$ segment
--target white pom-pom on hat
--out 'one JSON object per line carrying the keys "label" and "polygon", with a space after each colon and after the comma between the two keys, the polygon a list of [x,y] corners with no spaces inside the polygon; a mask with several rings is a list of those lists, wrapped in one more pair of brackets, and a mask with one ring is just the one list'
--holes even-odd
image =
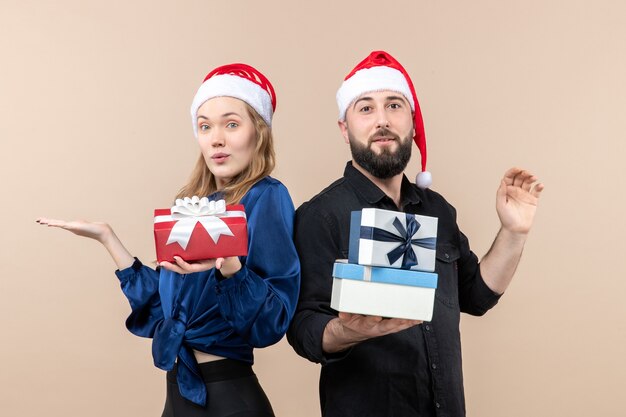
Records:
{"label": "white pom-pom on hat", "polygon": [[428,171],[423,171],[419,173],[418,173],[416,177],[416,183],[419,188],[424,189],[429,188],[432,184],[432,176],[430,172]]}

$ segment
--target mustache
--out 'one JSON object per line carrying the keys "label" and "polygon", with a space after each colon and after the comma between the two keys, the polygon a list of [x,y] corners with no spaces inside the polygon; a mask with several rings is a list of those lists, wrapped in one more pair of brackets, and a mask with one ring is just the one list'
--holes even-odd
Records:
{"label": "mustache", "polygon": [[370,144],[374,142],[376,137],[386,137],[391,138],[396,141],[400,142],[400,137],[389,130],[385,128],[380,128],[372,135],[370,137],[368,141],[369,143]]}

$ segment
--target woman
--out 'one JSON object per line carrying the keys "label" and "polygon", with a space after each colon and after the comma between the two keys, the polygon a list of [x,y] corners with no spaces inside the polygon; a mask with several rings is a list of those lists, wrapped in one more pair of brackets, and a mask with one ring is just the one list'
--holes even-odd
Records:
{"label": "woman", "polygon": [[217,68],[209,73],[193,99],[191,109],[193,128],[202,152],[189,180],[176,197],[209,196],[210,200],[225,199],[227,204],[244,204],[248,224],[248,256],[221,258],[189,263],[177,256],[174,263],[162,262],[156,271],[144,265],[126,250],[108,224],[80,221],[69,222],[40,218],[39,223],[68,230],[78,235],[96,239],[104,245],[118,266],[116,273],[133,310],[125,323],[135,335],[153,338],[153,357],[156,366],[167,371],[167,395],[163,416],[274,416],[271,407],[251,368],[254,347],[268,346],[279,341],[286,331],[297,301],[300,266],[292,240],[294,208],[286,188],[278,181],[268,176],[275,166],[271,122],[275,104],[274,88],[262,73],[245,64],[232,64]]}

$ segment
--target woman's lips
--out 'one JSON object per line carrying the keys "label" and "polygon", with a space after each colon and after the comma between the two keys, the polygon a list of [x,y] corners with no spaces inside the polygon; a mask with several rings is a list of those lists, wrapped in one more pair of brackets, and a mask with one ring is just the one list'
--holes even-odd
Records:
{"label": "woman's lips", "polygon": [[214,161],[219,164],[225,162],[229,156],[228,154],[222,153],[218,153],[213,155],[212,154],[211,159]]}

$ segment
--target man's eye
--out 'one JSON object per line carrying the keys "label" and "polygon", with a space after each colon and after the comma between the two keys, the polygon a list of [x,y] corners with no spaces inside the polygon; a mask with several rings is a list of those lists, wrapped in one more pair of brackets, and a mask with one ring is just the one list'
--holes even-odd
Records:
{"label": "man's eye", "polygon": [[399,109],[401,107],[400,104],[396,103],[392,103],[388,106],[392,109]]}
{"label": "man's eye", "polygon": [[365,106],[361,108],[360,111],[363,112],[367,112],[371,110],[371,107],[369,106]]}
{"label": "man's eye", "polygon": [[227,127],[230,128],[234,128],[238,127],[238,124],[234,122],[231,122],[227,124]]}

